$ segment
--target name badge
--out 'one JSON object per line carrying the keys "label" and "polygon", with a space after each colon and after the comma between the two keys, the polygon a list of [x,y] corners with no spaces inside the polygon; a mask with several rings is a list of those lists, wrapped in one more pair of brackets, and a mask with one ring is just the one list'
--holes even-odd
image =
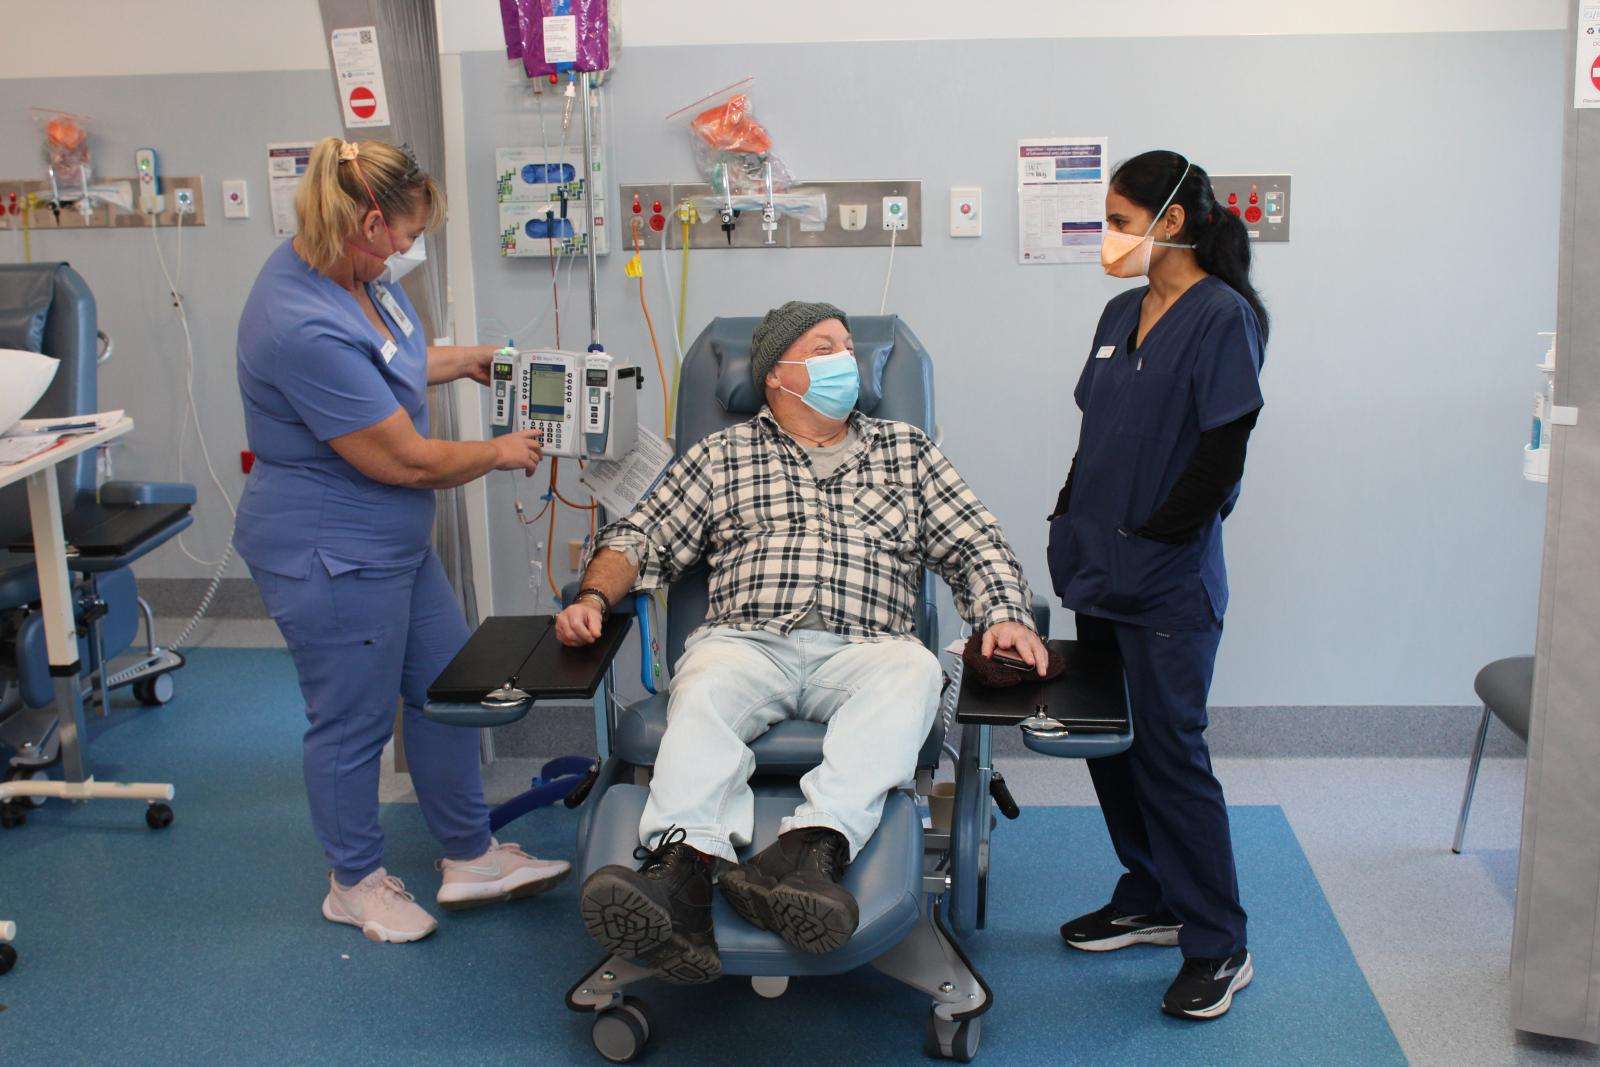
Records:
{"label": "name badge", "polygon": [[380,304],[406,337],[410,337],[414,331],[413,324],[401,309],[398,303],[386,287],[379,285],[375,287],[377,291],[377,298]]}
{"label": "name badge", "polygon": [[385,340],[381,348],[380,353],[386,365],[389,364],[397,353],[397,346],[393,340]]}
{"label": "name badge", "polygon": [[1115,346],[1107,345],[1099,348],[1096,352],[1094,358],[1099,359],[1106,359],[1112,357],[1115,352]]}

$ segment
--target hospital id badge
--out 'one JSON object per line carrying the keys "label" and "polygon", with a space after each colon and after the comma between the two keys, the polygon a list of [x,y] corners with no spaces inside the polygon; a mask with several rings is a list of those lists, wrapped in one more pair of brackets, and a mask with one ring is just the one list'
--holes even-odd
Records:
{"label": "hospital id badge", "polygon": [[392,339],[386,339],[380,349],[380,353],[386,365],[389,364],[397,353],[397,347],[395,343]]}
{"label": "hospital id badge", "polygon": [[414,327],[408,316],[402,311],[394,297],[384,285],[376,286],[378,300],[391,319],[401,330],[408,339],[414,331]]}
{"label": "hospital id badge", "polygon": [[1094,358],[1099,359],[1107,359],[1112,357],[1115,352],[1115,346],[1107,345],[1099,348],[1096,352]]}

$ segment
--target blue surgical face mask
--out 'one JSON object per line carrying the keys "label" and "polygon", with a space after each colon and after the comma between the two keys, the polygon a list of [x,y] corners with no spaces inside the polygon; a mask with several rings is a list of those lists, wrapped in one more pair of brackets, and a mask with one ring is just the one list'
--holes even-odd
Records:
{"label": "blue surgical face mask", "polygon": [[859,398],[860,378],[854,354],[848,350],[806,360],[787,360],[778,362],[804,365],[808,371],[810,383],[804,395],[783,389],[829,419],[844,420],[854,408]]}

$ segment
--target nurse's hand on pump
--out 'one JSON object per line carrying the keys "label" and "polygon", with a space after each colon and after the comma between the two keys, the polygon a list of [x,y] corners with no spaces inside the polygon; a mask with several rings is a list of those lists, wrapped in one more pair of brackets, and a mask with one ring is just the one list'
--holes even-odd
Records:
{"label": "nurse's hand on pump", "polygon": [[492,440],[497,454],[495,469],[513,471],[522,470],[526,477],[532,477],[542,457],[542,430],[523,430],[505,434]]}
{"label": "nurse's hand on pump", "polygon": [[463,366],[461,377],[468,378],[487,387],[490,383],[491,365],[493,357],[504,349],[495,345],[481,345],[461,348],[460,350]]}
{"label": "nurse's hand on pump", "polygon": [[1041,678],[1048,674],[1048,653],[1038,635],[1030,627],[1018,622],[1002,622],[991,627],[984,632],[981,648],[984,657],[991,658],[998,652],[1021,660],[1034,668]]}
{"label": "nurse's hand on pump", "polygon": [[468,379],[486,386],[490,384],[490,366],[494,355],[503,349],[494,345],[462,346],[447,345],[443,346],[429,346],[427,351],[428,365],[428,381],[431,386],[463,379]]}

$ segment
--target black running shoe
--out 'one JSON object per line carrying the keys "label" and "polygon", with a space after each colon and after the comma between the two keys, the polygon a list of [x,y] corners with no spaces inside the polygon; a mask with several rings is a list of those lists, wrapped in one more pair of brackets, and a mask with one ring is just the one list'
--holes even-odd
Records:
{"label": "black running shoe", "polygon": [[591,935],[606,949],[638,961],[668,982],[687,985],[709,982],[721,976],[721,965],[715,943],[712,913],[712,868],[685,842],[685,830],[673,828],[658,837],[655,849],[637,848],[635,858],[644,861],[637,871],[618,865],[609,865],[592,873],[581,888],[580,915]]}
{"label": "black running shoe", "polygon": [[804,952],[818,954],[833,951],[845,944],[855,932],[859,918],[858,905],[852,895],[838,884],[847,865],[848,843],[842,835],[827,828],[801,828],[782,834],[776,842],[741,865],[722,874],[717,884],[737,914],[760,928],[779,934],[787,943]]}
{"label": "black running shoe", "polygon": [[1121,913],[1110,904],[1100,909],[1068,921],[1061,926],[1060,934],[1069,946],[1085,951],[1106,952],[1140,944],[1176,947],[1181,923],[1169,912],[1146,915],[1129,915]]}
{"label": "black running shoe", "polygon": [[1243,950],[1224,959],[1186,958],[1181,970],[1163,997],[1162,1010],[1169,1015],[1200,1020],[1218,1018],[1230,1009],[1234,994],[1246,987],[1253,979],[1253,961],[1248,951]]}

